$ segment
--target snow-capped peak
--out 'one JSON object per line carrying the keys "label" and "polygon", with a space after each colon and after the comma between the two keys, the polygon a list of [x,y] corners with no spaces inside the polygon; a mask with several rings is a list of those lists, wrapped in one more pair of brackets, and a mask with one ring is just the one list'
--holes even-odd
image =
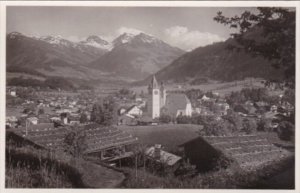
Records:
{"label": "snow-capped peak", "polygon": [[105,40],[104,40],[97,36],[93,35],[92,35],[88,37],[87,37],[85,41],[82,41],[80,42],[81,44],[90,46],[103,49],[107,50],[111,50],[112,49],[112,45],[108,42]]}
{"label": "snow-capped peak", "polygon": [[129,33],[123,33],[123,34],[116,38],[113,42],[113,44],[115,47],[120,45],[123,44],[130,42],[136,35]]}
{"label": "snow-capped peak", "polygon": [[145,43],[149,43],[158,42],[159,40],[151,35],[143,33],[138,34],[135,38],[136,39],[137,39]]}
{"label": "snow-capped peak", "polygon": [[134,43],[140,42],[143,43],[158,43],[162,41],[160,40],[159,40],[153,36],[142,32],[138,34],[125,33],[118,37],[113,41],[113,44],[115,47],[121,45],[121,44]]}
{"label": "snow-capped peak", "polygon": [[60,43],[68,40],[61,39],[63,38],[59,35],[56,35],[54,36],[44,36],[40,37],[40,40],[45,41],[51,44],[62,44]]}
{"label": "snow-capped peak", "polygon": [[12,32],[7,35],[7,36],[12,39],[14,39],[19,36],[23,36],[24,35],[18,32]]}

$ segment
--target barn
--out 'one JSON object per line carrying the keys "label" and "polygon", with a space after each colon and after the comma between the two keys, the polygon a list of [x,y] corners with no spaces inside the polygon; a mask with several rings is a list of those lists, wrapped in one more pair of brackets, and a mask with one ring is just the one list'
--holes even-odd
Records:
{"label": "barn", "polygon": [[218,166],[227,167],[234,164],[246,171],[251,171],[263,166],[271,164],[289,156],[291,153],[286,150],[279,147],[269,141],[265,135],[240,135],[236,136],[200,136],[182,144],[179,147],[183,148],[184,154],[184,158],[192,164],[196,166],[196,168],[199,172],[212,170]]}

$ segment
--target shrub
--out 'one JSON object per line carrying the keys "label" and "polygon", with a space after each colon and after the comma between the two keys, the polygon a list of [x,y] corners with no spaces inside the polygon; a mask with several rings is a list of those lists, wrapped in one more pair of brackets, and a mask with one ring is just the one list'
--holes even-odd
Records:
{"label": "shrub", "polygon": [[291,123],[287,121],[282,121],[284,122],[280,122],[278,127],[277,130],[278,137],[283,140],[287,140],[288,141],[293,139],[295,131],[295,126]]}
{"label": "shrub", "polygon": [[170,123],[172,119],[171,116],[164,114],[160,116],[159,121],[159,122],[164,123]]}

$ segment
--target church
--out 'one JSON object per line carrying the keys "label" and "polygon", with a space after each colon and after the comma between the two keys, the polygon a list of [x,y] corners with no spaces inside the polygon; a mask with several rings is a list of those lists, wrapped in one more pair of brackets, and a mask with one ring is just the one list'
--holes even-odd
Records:
{"label": "church", "polygon": [[148,115],[149,115],[154,119],[158,118],[163,114],[165,114],[175,118],[179,116],[191,116],[192,114],[192,106],[190,101],[185,94],[181,93],[167,93],[166,88],[165,89],[163,82],[159,85],[157,81],[155,76],[154,75],[148,87],[148,91],[149,97],[147,103],[147,107]]}

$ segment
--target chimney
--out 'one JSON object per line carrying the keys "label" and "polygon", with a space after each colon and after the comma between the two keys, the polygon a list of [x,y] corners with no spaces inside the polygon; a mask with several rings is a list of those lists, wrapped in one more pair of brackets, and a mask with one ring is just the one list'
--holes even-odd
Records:
{"label": "chimney", "polygon": [[154,158],[156,159],[160,159],[161,149],[161,144],[155,144],[154,149]]}

